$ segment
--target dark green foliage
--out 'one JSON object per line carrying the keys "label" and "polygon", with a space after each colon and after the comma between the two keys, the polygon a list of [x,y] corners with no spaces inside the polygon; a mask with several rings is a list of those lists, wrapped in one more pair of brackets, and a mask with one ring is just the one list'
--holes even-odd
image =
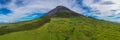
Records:
{"label": "dark green foliage", "polygon": [[0,26],[0,35],[7,34],[8,33],[21,31],[30,30],[38,28],[46,23],[50,21],[50,19],[46,18],[43,18],[39,19],[33,20],[25,22],[24,22],[13,24],[5,24],[4,26]]}

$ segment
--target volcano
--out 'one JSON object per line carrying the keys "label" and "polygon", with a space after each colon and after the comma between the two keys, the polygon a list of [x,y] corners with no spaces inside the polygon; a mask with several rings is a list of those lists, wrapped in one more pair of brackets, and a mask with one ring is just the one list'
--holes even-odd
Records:
{"label": "volcano", "polygon": [[44,15],[44,16],[41,17],[36,19],[22,22],[17,23],[5,24],[0,25],[0,40],[120,40],[120,24],[107,21],[102,20],[98,20],[91,17],[86,17],[69,9],[67,7],[61,6],[59,6],[57,7]]}

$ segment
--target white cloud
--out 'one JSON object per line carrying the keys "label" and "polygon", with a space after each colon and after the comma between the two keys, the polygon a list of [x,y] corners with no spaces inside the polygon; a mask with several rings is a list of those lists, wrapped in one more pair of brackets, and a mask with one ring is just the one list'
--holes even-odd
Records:
{"label": "white cloud", "polygon": [[[106,18],[109,16],[116,15],[114,16],[119,16],[120,12],[120,0],[102,0],[96,3],[94,3],[94,0],[83,0],[83,4],[87,6],[92,8],[94,10],[99,10],[101,14],[97,16],[101,17],[99,18],[101,19],[107,20],[110,21],[114,20],[112,21],[116,20],[117,23],[118,21],[119,20],[117,20],[113,18],[109,18],[109,20]],[[112,2],[114,4],[108,4],[110,5],[105,4],[107,5],[101,4],[105,2]],[[114,10],[116,11],[111,11]],[[119,21],[119,22],[120,22],[120,21]]]}

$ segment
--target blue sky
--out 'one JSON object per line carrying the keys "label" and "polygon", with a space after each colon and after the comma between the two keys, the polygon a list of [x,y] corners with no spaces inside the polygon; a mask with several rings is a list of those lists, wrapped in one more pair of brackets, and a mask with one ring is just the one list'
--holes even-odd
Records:
{"label": "blue sky", "polygon": [[86,16],[90,16],[95,18],[98,19],[109,21],[113,22],[117,22],[120,23],[120,0],[0,0],[0,23],[11,23],[20,21],[31,20],[37,18],[38,18],[44,14],[51,10],[57,6],[62,5],[78,13]]}

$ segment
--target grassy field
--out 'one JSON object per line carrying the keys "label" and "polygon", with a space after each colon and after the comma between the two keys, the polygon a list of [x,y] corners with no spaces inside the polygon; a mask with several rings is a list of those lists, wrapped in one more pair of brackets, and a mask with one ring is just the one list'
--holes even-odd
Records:
{"label": "grassy field", "polygon": [[[98,20],[96,20],[92,18],[87,18],[82,16],[78,16],[78,17],[62,18],[58,17],[51,18],[51,21],[47,23],[42,26],[41,26],[38,28],[33,30],[29,30],[17,32],[10,33],[3,35],[0,36],[0,40],[120,40],[120,34],[119,36],[120,32],[120,25],[115,23],[109,22]],[[35,25],[34,27],[36,27]]]}
{"label": "grassy field", "polygon": [[[64,7],[57,7],[59,8],[58,10],[57,8],[53,10],[53,12],[49,12],[49,13],[44,15],[43,17],[33,20],[21,22],[17,23],[7,24],[0,25],[0,40],[120,40],[120,24],[115,23],[101,20],[98,20],[90,17],[86,17],[82,15],[80,15]],[[57,9],[57,12],[56,10]]]}

